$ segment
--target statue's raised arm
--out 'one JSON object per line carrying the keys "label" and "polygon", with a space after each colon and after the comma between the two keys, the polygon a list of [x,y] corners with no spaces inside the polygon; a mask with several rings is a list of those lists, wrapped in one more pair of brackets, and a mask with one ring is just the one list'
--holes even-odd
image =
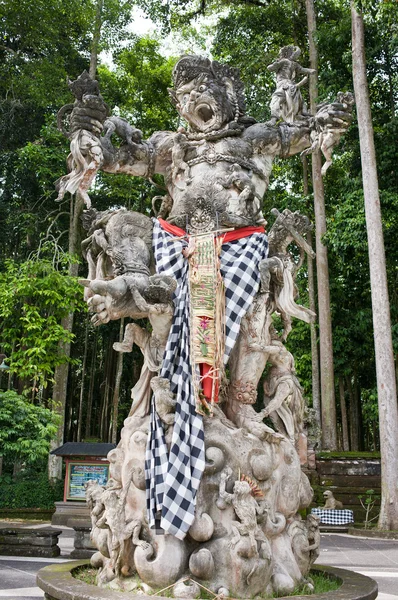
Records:
{"label": "statue's raised arm", "polygon": [[[269,67],[276,73],[277,85],[271,100],[271,120],[267,123],[258,123],[246,115],[243,85],[238,70],[200,56],[184,56],[175,66],[173,72],[173,89],[169,90],[171,99],[184,123],[177,132],[156,132],[147,140],[143,140],[141,131],[131,126],[124,118],[108,116],[108,109],[99,92],[98,84],[85,73],[69,86],[76,98],[74,104],[61,108],[58,122],[62,128],[62,118],[69,112],[69,131],[65,132],[71,140],[71,153],[68,160],[70,173],[58,180],[59,198],[67,191],[81,193],[89,207],[88,190],[98,170],[151,178],[156,173],[163,174],[168,192],[160,215],[174,225],[193,231],[209,231],[218,227],[243,227],[263,224],[262,199],[267,189],[273,160],[277,156],[288,157],[298,153],[308,153],[320,147],[328,160],[325,169],[331,164],[331,152],[350,123],[353,99],[351,94],[339,94],[335,102],[321,104],[315,116],[308,113],[300,91],[307,77],[296,83],[296,75],[312,72],[298,64],[299,48],[289,45],[281,50],[279,58]],[[115,134],[121,142],[119,146],[113,144]]]}

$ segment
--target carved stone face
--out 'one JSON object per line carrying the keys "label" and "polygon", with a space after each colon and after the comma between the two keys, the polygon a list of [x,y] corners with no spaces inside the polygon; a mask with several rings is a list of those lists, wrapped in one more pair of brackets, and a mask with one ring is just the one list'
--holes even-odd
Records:
{"label": "carved stone face", "polygon": [[235,107],[232,101],[232,85],[229,85],[228,80],[224,85],[208,76],[201,75],[192,81],[180,86],[176,91],[177,102],[177,109],[182,117],[189,123],[192,129],[201,132],[207,132],[220,129],[234,119],[235,111]]}
{"label": "carved stone face", "polygon": [[237,498],[241,498],[245,497],[250,496],[251,492],[251,489],[249,484],[245,481],[236,481],[234,485],[234,487],[233,491]]}

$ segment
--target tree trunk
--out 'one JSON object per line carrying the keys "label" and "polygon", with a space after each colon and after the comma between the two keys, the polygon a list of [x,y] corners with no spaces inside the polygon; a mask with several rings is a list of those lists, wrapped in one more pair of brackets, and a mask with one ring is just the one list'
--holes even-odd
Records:
{"label": "tree trunk", "polygon": [[[318,350],[317,330],[315,323],[310,323],[311,345],[312,371],[312,393],[313,407],[315,414],[317,424],[321,429],[321,410],[320,387],[319,357]],[[315,279],[314,262],[311,256],[307,255],[308,284],[309,296],[309,307],[315,314],[317,311],[315,293]],[[303,192],[305,196],[309,196],[308,173],[308,161],[305,155],[302,160],[303,166]],[[312,247],[312,232],[310,230],[307,235],[308,244]]]}
{"label": "tree trunk", "polygon": [[[117,357],[116,374],[114,391],[113,396],[113,407],[111,425],[111,442],[116,444],[117,434],[118,408],[119,404],[120,386],[123,368],[123,353],[119,352]],[[120,321],[119,342],[123,342],[124,325],[124,321],[123,317]]]}
{"label": "tree trunk", "polygon": [[[61,417],[56,436],[50,444],[50,451],[62,445],[64,440],[64,430],[66,399],[69,368],[69,363],[66,362],[56,367],[54,375],[55,384],[53,390],[54,410]],[[83,200],[78,193],[75,199],[71,196],[70,207],[70,223],[68,251],[70,255],[78,254],[80,250],[79,244],[80,240],[79,232],[80,228],[80,217],[84,204]],[[50,481],[62,479],[62,458],[57,456],[49,455],[48,468],[48,473]],[[64,318],[61,322],[62,327],[71,333],[73,329],[74,313],[72,312]],[[60,342],[58,348],[59,353],[68,358],[70,357],[71,344]],[[69,269],[69,275],[77,277],[78,273],[78,263],[73,263]]]}
{"label": "tree trunk", "polygon": [[13,480],[16,480],[19,474],[22,470],[23,466],[21,461],[20,460],[16,460],[14,463],[13,468],[13,476],[12,474]]}
{"label": "tree trunk", "polygon": [[95,79],[96,75],[98,56],[99,45],[101,32],[102,22],[102,15],[104,0],[97,0],[96,14],[94,28],[93,37],[91,45],[90,60],[89,74],[92,79]]}
{"label": "tree trunk", "polygon": [[362,13],[358,11],[354,1],[351,1],[354,93],[356,98],[361,156],[369,257],[375,351],[379,412],[381,459],[381,481],[382,491],[381,506],[378,527],[382,529],[398,529],[398,486],[397,482],[398,462],[398,415],[396,385],[392,339],[384,244],[373,133],[366,69],[364,29]]}
{"label": "tree trunk", "polygon": [[[321,404],[320,381],[319,355],[318,350],[317,328],[315,323],[310,323],[311,345],[312,371],[312,389],[313,407],[315,411],[318,426],[321,427]],[[316,313],[315,284],[314,260],[307,254],[308,268],[309,303],[310,310]],[[307,235],[307,241],[312,248],[312,235],[309,231]]]}
{"label": "tree trunk", "polygon": [[91,366],[90,371],[90,382],[88,394],[87,405],[87,412],[85,434],[85,438],[89,438],[91,435],[92,412],[93,400],[93,395],[95,376],[96,355],[97,351],[98,329],[96,329],[95,334],[92,352]]}
{"label": "tree trunk", "polygon": [[350,451],[349,443],[348,424],[346,403],[345,396],[344,381],[343,377],[339,377],[339,395],[341,412],[342,430],[342,445],[344,451]]}
{"label": "tree trunk", "polygon": [[[322,163],[319,149],[312,156],[312,176],[314,200],[316,238],[316,257],[318,292],[318,308],[321,378],[322,449],[331,450],[336,449],[337,443],[336,414],[333,353],[330,296],[327,246],[322,243],[322,238],[326,231],[326,217],[323,182],[321,172]],[[306,0],[306,6],[309,40],[310,67],[316,71],[310,75],[310,104],[311,112],[315,115],[318,95],[317,77],[318,73],[318,54],[315,40],[316,28],[316,20],[313,0]]]}
{"label": "tree trunk", "polygon": [[355,376],[354,379],[354,387],[352,383],[351,377],[347,377],[347,387],[350,399],[350,427],[351,449],[353,451],[359,451],[359,440],[358,431],[359,433],[358,422],[359,416],[358,412],[357,395],[355,392]]}
{"label": "tree trunk", "polygon": [[99,416],[99,429],[100,433],[99,436],[102,442],[108,441],[109,423],[109,409],[111,389],[111,383],[113,371],[113,344],[114,338],[111,336],[107,345],[107,350],[106,359],[104,365],[105,378],[104,385],[104,389]]}
{"label": "tree trunk", "polygon": [[396,380],[396,384],[398,387],[398,354],[396,354],[395,357],[395,366]]}
{"label": "tree trunk", "polygon": [[80,442],[81,440],[82,427],[83,413],[84,389],[85,378],[86,372],[86,368],[88,348],[88,343],[89,321],[89,315],[87,315],[86,321],[85,334],[84,349],[82,369],[81,380],[81,384],[79,400],[78,426],[77,431],[77,441]]}

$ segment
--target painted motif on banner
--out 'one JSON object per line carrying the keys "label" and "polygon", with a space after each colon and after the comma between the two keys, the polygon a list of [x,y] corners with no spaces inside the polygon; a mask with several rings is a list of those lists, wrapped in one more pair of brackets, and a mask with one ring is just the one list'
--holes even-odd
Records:
{"label": "painted motif on banner", "polygon": [[191,236],[189,246],[189,257],[190,273],[189,277],[190,289],[191,332],[191,359],[194,372],[195,370],[194,381],[197,411],[207,415],[212,410],[207,401],[208,399],[211,405],[215,400],[216,391],[214,383],[210,397],[205,398],[201,377],[198,373],[199,365],[207,365],[211,368],[207,375],[215,381],[216,372],[220,367],[220,359],[222,355],[222,349],[219,342],[224,339],[219,330],[223,325],[224,303],[223,284],[219,268],[219,244],[213,233],[208,235]]}

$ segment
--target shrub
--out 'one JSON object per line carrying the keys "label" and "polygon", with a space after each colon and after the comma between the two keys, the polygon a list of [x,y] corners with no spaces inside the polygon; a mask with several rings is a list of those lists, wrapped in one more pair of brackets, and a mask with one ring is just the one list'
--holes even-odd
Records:
{"label": "shrub", "polygon": [[32,477],[13,482],[10,477],[6,475],[0,478],[0,508],[33,508],[50,509],[54,508],[54,502],[62,500],[64,485],[63,481],[57,482],[53,484],[49,481],[47,473],[40,473]]}

